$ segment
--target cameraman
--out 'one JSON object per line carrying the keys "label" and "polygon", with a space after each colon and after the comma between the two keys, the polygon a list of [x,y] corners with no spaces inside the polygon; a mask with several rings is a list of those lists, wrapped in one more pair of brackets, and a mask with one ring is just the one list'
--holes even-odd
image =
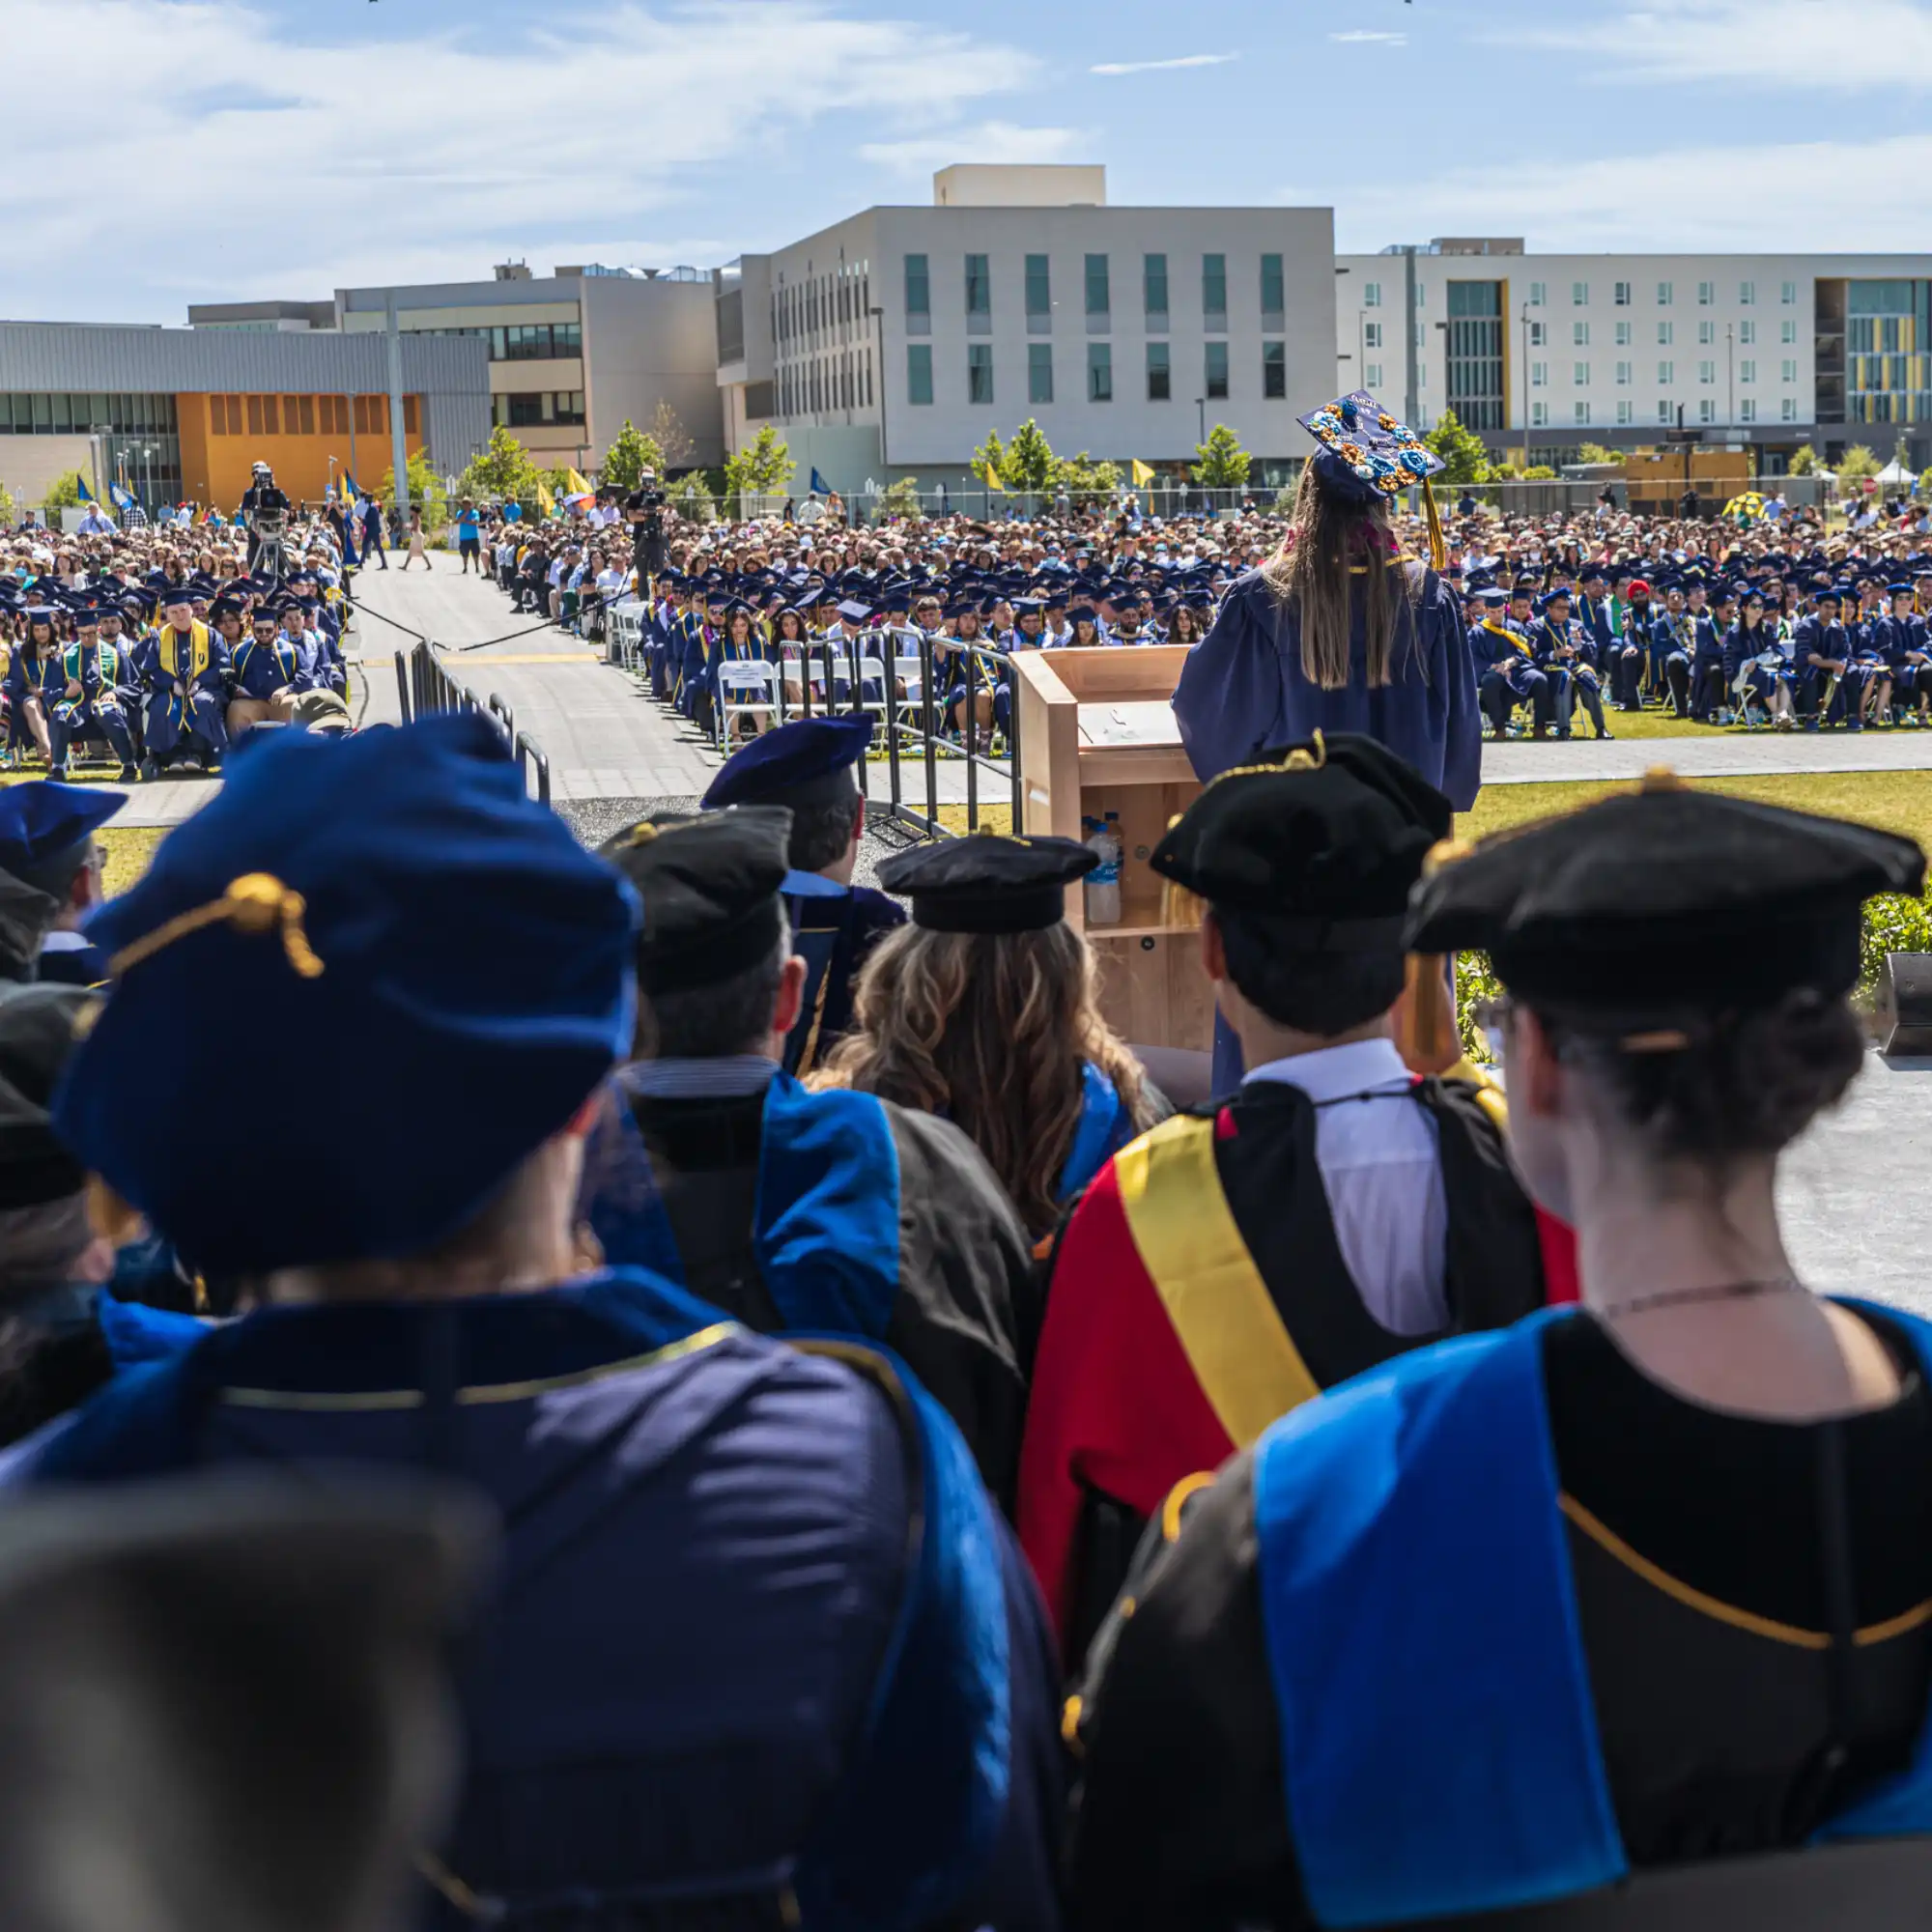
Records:
{"label": "cameraman", "polygon": [[252,574],[262,569],[264,558],[272,553],[276,560],[275,578],[280,579],[281,540],[292,502],[275,483],[269,464],[258,460],[252,467],[252,485],[243,497],[237,514],[250,533],[248,569]]}
{"label": "cameraman", "polygon": [[624,519],[632,527],[639,597],[647,595],[646,583],[666,567],[667,557],[665,512],[667,498],[654,470],[646,469],[640,473],[639,487],[625,499]]}

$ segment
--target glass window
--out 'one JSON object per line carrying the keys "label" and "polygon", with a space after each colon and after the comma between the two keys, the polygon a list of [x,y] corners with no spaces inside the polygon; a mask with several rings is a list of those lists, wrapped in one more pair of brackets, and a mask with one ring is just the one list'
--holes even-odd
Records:
{"label": "glass window", "polygon": [[1030,318],[1049,316],[1051,311],[1050,273],[1049,257],[1043,254],[1028,254],[1025,259],[1025,285],[1026,312]]}
{"label": "glass window", "polygon": [[1213,253],[1203,256],[1203,307],[1208,327],[1225,327],[1227,308],[1227,274],[1225,254]]}
{"label": "glass window", "polygon": [[965,293],[966,310],[969,315],[984,316],[990,314],[990,276],[987,255],[970,253],[965,256]]}
{"label": "glass window", "polygon": [[1149,253],[1144,258],[1144,292],[1145,311],[1151,322],[1158,318],[1158,327],[1165,327],[1170,309],[1168,270],[1168,259],[1165,253]]}
{"label": "glass window", "polygon": [[1574,421],[1579,425],[1588,425],[1591,420],[1591,405],[1586,401],[1579,401],[1575,404]]}
{"label": "glass window", "polygon": [[1529,304],[1534,307],[1547,306],[1547,283],[1536,281],[1529,284]]}
{"label": "glass window", "polygon": [[1383,346],[1382,325],[1378,322],[1364,324],[1364,345],[1366,349],[1379,351]]}
{"label": "glass window", "polygon": [[1113,380],[1111,344],[1106,342],[1091,342],[1088,346],[1088,400],[1092,403],[1110,403],[1113,399]]}
{"label": "glass window", "polygon": [[1151,341],[1146,345],[1147,362],[1147,396],[1149,401],[1170,401],[1172,396],[1170,344],[1165,341]]}
{"label": "glass window", "polygon": [[933,401],[932,351],[929,344],[908,344],[907,355],[907,396],[909,405],[929,406]]}
{"label": "glass window", "polygon": [[1749,384],[1756,383],[1756,359],[1741,359],[1737,365],[1738,381],[1742,384]]}
{"label": "glass window", "polygon": [[1089,253],[1085,259],[1085,309],[1089,317],[1107,317],[1111,313],[1109,259],[1105,253]]}
{"label": "glass window", "polygon": [[1053,371],[1053,350],[1049,343],[1031,343],[1029,347],[1029,401],[1034,404],[1051,404],[1054,399]]}
{"label": "glass window", "polygon": [[1616,306],[1630,306],[1632,298],[1632,284],[1627,281],[1616,281],[1613,286],[1613,301]]}
{"label": "glass window", "polygon": [[1708,385],[1715,383],[1716,364],[1714,360],[1705,359],[1698,362],[1698,383]]}
{"label": "glass window", "polygon": [[1546,402],[1538,401],[1531,405],[1531,419],[1533,427],[1546,427],[1548,421],[1548,407]]}
{"label": "glass window", "polygon": [[1658,323],[1658,342],[1660,346],[1671,346],[1674,342],[1674,323],[1667,321]]}
{"label": "glass window", "polygon": [[1755,304],[1755,281],[1744,281],[1740,283],[1739,296],[1740,305],[1748,306]]}
{"label": "glass window", "polygon": [[1383,364],[1371,362],[1365,365],[1365,385],[1373,391],[1380,389],[1383,384]]}
{"label": "glass window", "polygon": [[1548,385],[1548,362],[1542,360],[1533,360],[1530,364],[1530,379],[1532,387],[1543,387]]}
{"label": "glass window", "polygon": [[1620,385],[1629,385],[1633,379],[1633,364],[1627,360],[1621,360],[1615,364],[1615,381]]}
{"label": "glass window", "polygon": [[1633,325],[1625,320],[1615,324],[1615,342],[1617,347],[1629,347],[1633,340]]}
{"label": "glass window", "polygon": [[1787,319],[1780,322],[1780,343],[1787,345],[1795,345],[1797,341],[1797,323],[1793,320]]}
{"label": "glass window", "polygon": [[577,356],[582,355],[582,328],[581,322],[553,325],[554,354],[566,356]]}
{"label": "glass window", "polygon": [[1710,281],[1699,281],[1697,298],[1699,306],[1711,306],[1715,298],[1715,284]]}
{"label": "glass window", "polygon": [[1662,360],[1657,364],[1659,384],[1666,385],[1674,384],[1674,360]]}
{"label": "glass window", "polygon": [[930,313],[929,272],[928,256],[922,254],[907,254],[904,265],[905,306],[909,315],[926,316]]}
{"label": "glass window", "polygon": [[1796,358],[1784,358],[1781,363],[1781,382],[1787,384],[1795,384],[1799,378],[1799,366]]}
{"label": "glass window", "polygon": [[1573,347],[1588,347],[1590,342],[1590,326],[1588,322],[1577,322],[1573,325]]}
{"label": "glass window", "polygon": [[1667,281],[1660,281],[1657,285],[1657,302],[1659,306],[1671,306],[1674,301],[1674,283]]}
{"label": "glass window", "polygon": [[1261,306],[1264,317],[1280,316],[1285,310],[1285,295],[1284,257],[1278,253],[1264,253],[1261,259]]}
{"label": "glass window", "polygon": [[1796,304],[1798,298],[1798,284],[1790,279],[1781,283],[1781,303],[1788,306]]}
{"label": "glass window", "polygon": [[1716,419],[1714,399],[1705,398],[1698,402],[1698,419],[1701,424],[1713,424]]}
{"label": "glass window", "polygon": [[1532,322],[1528,325],[1529,336],[1529,347],[1540,348],[1547,346],[1547,325],[1541,322]]}
{"label": "glass window", "polygon": [[1747,319],[1738,324],[1738,342],[1743,345],[1755,344],[1755,321]]}
{"label": "glass window", "polygon": [[1700,346],[1711,346],[1715,344],[1715,323],[1710,321],[1701,321],[1698,325],[1698,342]]}
{"label": "glass window", "polygon": [[971,344],[968,348],[968,402],[974,405],[991,405],[994,400],[992,351],[990,344]]}
{"label": "glass window", "polygon": [[1229,345],[1224,341],[1210,341],[1206,344],[1205,375],[1207,398],[1210,400],[1226,400],[1230,393],[1229,371]]}
{"label": "glass window", "polygon": [[1796,422],[1798,418],[1797,399],[1791,397],[1786,397],[1781,400],[1780,412],[1781,420],[1785,422]]}
{"label": "glass window", "polygon": [[1675,421],[1675,412],[1672,405],[1667,401],[1660,400],[1657,407],[1659,424],[1669,425]]}
{"label": "glass window", "polygon": [[1616,420],[1619,426],[1628,426],[1634,422],[1634,404],[1627,400],[1619,400],[1616,406]]}
{"label": "glass window", "polygon": [[1363,288],[1363,306],[1370,308],[1379,307],[1381,303],[1381,286],[1379,282],[1366,282]]}
{"label": "glass window", "polygon": [[55,434],[71,433],[73,426],[71,396],[65,392],[57,392],[52,397],[52,426]]}
{"label": "glass window", "polygon": [[1576,281],[1573,285],[1573,306],[1586,306],[1589,300],[1589,286],[1587,282]]}
{"label": "glass window", "polygon": [[1281,341],[1264,341],[1263,349],[1264,398],[1269,400],[1286,400],[1286,376],[1285,343]]}
{"label": "glass window", "polygon": [[1577,361],[1573,364],[1574,375],[1573,380],[1575,386],[1587,386],[1590,381],[1590,363],[1583,361]]}

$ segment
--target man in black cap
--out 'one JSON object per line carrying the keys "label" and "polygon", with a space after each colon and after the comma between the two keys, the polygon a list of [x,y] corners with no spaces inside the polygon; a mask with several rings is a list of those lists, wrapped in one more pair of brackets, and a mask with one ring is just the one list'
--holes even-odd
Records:
{"label": "man in black cap", "polygon": [[1249,1069],[1231,1103],[1164,1122],[1115,1157],[1087,1191],[1054,1256],[1023,1462],[1018,1525],[1072,1659],[1111,1600],[1139,1529],[1176,1482],[1248,1446],[1273,1419],[1330,1385],[1442,1333],[1508,1322],[1544,1304],[1545,1284],[1536,1214],[1510,1172],[1497,1124],[1466,1082],[1411,1076],[1393,1038],[1407,965],[1400,929],[1409,892],[1453,821],[1448,800],[1373,739],[1343,733],[1228,774],[1208,786],[1153,851],[1151,868],[1203,899],[1202,963]]}
{"label": "man in black cap", "polygon": [[897,1351],[958,1423],[994,1494],[1011,1497],[1026,1391],[1018,1338],[1031,1282],[1030,1241],[979,1151],[952,1123],[857,1093],[809,1093],[781,1069],[784,1043],[801,1015],[807,964],[795,955],[782,899],[792,815],[781,808],[746,805],[690,819],[636,825],[601,849],[637,888],[644,907],[637,959],[641,999],[637,1058],[620,1072],[611,1111],[586,1153],[583,1209],[611,1264],[645,1267],[760,1330],[832,1331],[882,1342]]}

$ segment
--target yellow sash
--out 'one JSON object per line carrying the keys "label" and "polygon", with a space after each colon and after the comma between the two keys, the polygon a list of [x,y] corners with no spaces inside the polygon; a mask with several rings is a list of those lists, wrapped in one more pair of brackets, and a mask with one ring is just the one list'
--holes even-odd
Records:
{"label": "yellow sash", "polygon": [[[198,679],[208,670],[211,652],[210,636],[207,626],[198,620],[191,620],[189,658],[191,668],[186,674],[187,682]],[[170,625],[163,625],[159,639],[159,663],[171,679],[184,677],[179,661],[179,633]]]}
{"label": "yellow sash", "polygon": [[1479,627],[1500,638],[1526,656],[1531,655],[1531,648],[1527,640],[1515,632],[1499,626],[1485,619]]}
{"label": "yellow sash", "polygon": [[1116,1176],[1130,1236],[1175,1329],[1190,1368],[1235,1448],[1247,1448],[1274,1420],[1321,1392],[1277,1311],[1234,1220],[1214,1166],[1215,1121],[1177,1115],[1150,1131],[1116,1156]]}

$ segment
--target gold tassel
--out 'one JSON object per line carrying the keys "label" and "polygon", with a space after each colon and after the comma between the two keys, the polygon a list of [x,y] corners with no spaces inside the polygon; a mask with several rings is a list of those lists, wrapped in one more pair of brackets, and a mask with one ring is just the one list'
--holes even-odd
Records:
{"label": "gold tassel", "polygon": [[[1206,902],[1189,889],[1168,877],[1162,884],[1161,923],[1170,928],[1199,928],[1203,922]],[[1176,813],[1170,817],[1168,827],[1169,832],[1179,824],[1183,814]]]}
{"label": "gold tassel", "polygon": [[99,1175],[89,1174],[86,1188],[86,1208],[90,1225],[97,1236],[118,1249],[140,1237],[145,1226],[144,1217]]}
{"label": "gold tassel", "polygon": [[1432,568],[1440,573],[1447,567],[1447,549],[1435,501],[1430,480],[1426,477],[1421,484]]}
{"label": "gold tassel", "polygon": [[[1423,1075],[1444,1073],[1463,1057],[1456,1009],[1446,955],[1410,953],[1406,963],[1405,989],[1396,1014],[1396,1042],[1409,1071]],[[1468,841],[1451,838],[1439,840],[1424,858],[1424,879],[1470,856],[1475,848]]]}

